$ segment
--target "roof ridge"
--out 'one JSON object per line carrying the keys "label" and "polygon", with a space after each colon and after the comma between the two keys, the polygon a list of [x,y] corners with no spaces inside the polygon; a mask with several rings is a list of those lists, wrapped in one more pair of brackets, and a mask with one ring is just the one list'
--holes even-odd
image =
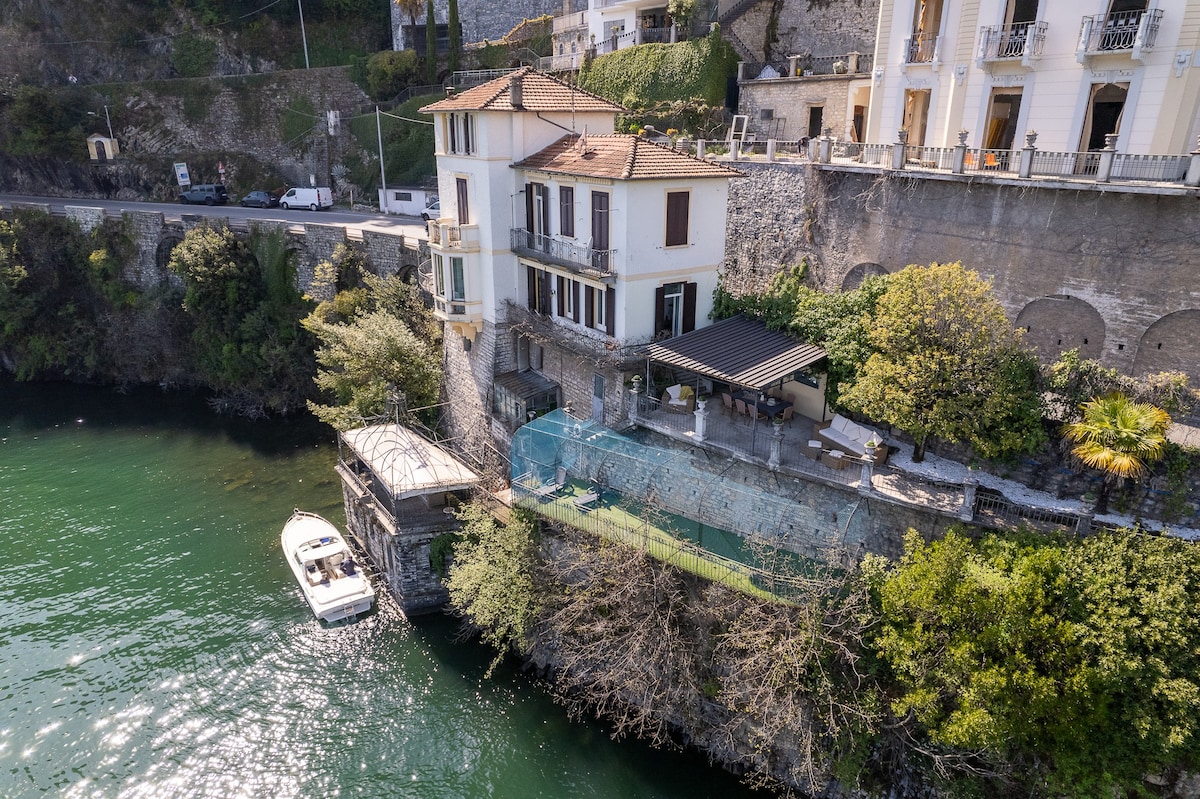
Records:
{"label": "roof ridge", "polygon": [[621,178],[627,180],[632,177],[637,158],[637,154],[640,137],[634,137],[633,141],[628,153],[622,173]]}

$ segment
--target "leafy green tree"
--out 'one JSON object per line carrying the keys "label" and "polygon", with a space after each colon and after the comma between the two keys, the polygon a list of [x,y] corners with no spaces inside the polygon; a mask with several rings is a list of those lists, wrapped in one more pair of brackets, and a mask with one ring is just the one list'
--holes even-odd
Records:
{"label": "leafy green tree", "polygon": [[688,30],[697,10],[697,0],[668,0],[667,9],[668,13],[677,26],[682,30]]}
{"label": "leafy green tree", "polygon": [[1116,533],[1059,543],[1041,536],[985,537],[977,546],[955,532],[928,545],[910,531],[903,558],[880,583],[878,594],[882,622],[873,644],[894,683],[891,709],[917,746],[943,771],[993,778],[990,796],[1007,783],[1016,783],[1022,796],[1134,795],[1145,775],[1195,765],[1200,701],[1200,604],[1200,553],[1182,540]]}
{"label": "leafy green tree", "polygon": [[183,307],[194,322],[193,344],[198,366],[207,383],[223,397],[223,403],[234,411],[256,416],[264,410],[287,412],[295,409],[310,393],[314,366],[310,339],[298,322],[308,308],[294,286],[294,269],[281,232],[256,233],[249,242],[238,239],[228,228],[199,227],[189,231],[170,256],[169,267],[185,281]]}
{"label": "leafy green tree", "polygon": [[438,400],[441,377],[441,358],[434,342],[416,335],[403,320],[385,310],[363,311],[346,323],[326,323],[311,315],[303,324],[320,341],[316,356],[319,367],[316,378],[317,385],[329,399],[329,403],[309,402],[309,408],[320,419],[338,429],[349,429],[386,412],[390,392],[394,389],[403,392],[407,408],[431,407]]}
{"label": "leafy green tree", "polygon": [[483,641],[497,649],[497,654],[488,670],[489,674],[500,664],[510,649],[524,650],[540,601],[533,575],[537,557],[537,522],[529,513],[518,510],[514,511],[507,525],[500,525],[482,506],[464,505],[457,514],[462,526],[447,581],[451,602],[458,613],[473,627],[479,630]]}
{"label": "leafy green tree", "polygon": [[389,50],[373,54],[367,61],[367,82],[368,90],[372,98],[379,99],[392,98],[408,87],[418,82],[420,74],[420,66],[418,56],[414,50],[395,51]]}
{"label": "leafy green tree", "polygon": [[990,284],[958,263],[910,266],[888,277],[886,290],[878,299],[869,338],[872,352],[853,383],[839,387],[842,404],[907,431],[915,438],[914,460],[922,461],[929,436],[970,443],[983,457],[996,457],[1036,448],[1043,439],[1041,402],[1037,387],[1038,367],[1032,355],[1022,347],[1019,336],[992,295]]}
{"label": "leafy green tree", "polygon": [[1147,464],[1161,458],[1166,444],[1166,430],[1170,423],[1170,417],[1165,411],[1147,403],[1136,402],[1119,393],[1111,393],[1083,404],[1082,420],[1065,425],[1064,432],[1067,440],[1074,445],[1071,450],[1072,456],[1085,466],[1102,472],[1105,478],[1098,493],[1096,512],[1107,513],[1107,500],[1110,481],[1136,479],[1148,472]]}

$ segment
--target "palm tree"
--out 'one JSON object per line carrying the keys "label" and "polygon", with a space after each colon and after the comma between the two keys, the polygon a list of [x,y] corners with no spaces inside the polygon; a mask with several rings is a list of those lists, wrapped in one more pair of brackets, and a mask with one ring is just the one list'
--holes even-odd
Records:
{"label": "palm tree", "polygon": [[1070,453],[1084,466],[1101,471],[1104,475],[1094,512],[1106,514],[1110,481],[1118,479],[1138,479],[1148,471],[1147,464],[1161,458],[1166,442],[1166,431],[1171,419],[1165,411],[1151,404],[1133,401],[1121,393],[1111,393],[1082,404],[1083,420],[1065,426],[1065,437],[1074,444]]}

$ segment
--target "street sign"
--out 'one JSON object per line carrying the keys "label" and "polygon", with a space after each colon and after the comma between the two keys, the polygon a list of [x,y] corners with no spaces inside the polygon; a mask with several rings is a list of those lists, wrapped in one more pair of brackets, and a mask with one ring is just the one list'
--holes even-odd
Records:
{"label": "street sign", "polygon": [[178,182],[181,187],[189,187],[191,182],[186,163],[175,163],[174,168]]}

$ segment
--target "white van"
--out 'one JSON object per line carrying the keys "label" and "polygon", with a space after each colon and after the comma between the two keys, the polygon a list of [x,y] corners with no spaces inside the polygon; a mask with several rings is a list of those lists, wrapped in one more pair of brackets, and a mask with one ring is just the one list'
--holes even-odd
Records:
{"label": "white van", "polygon": [[331,188],[326,187],[308,188],[299,187],[289,189],[280,199],[279,205],[284,209],[297,208],[307,208],[313,211],[331,208],[333,205]]}

